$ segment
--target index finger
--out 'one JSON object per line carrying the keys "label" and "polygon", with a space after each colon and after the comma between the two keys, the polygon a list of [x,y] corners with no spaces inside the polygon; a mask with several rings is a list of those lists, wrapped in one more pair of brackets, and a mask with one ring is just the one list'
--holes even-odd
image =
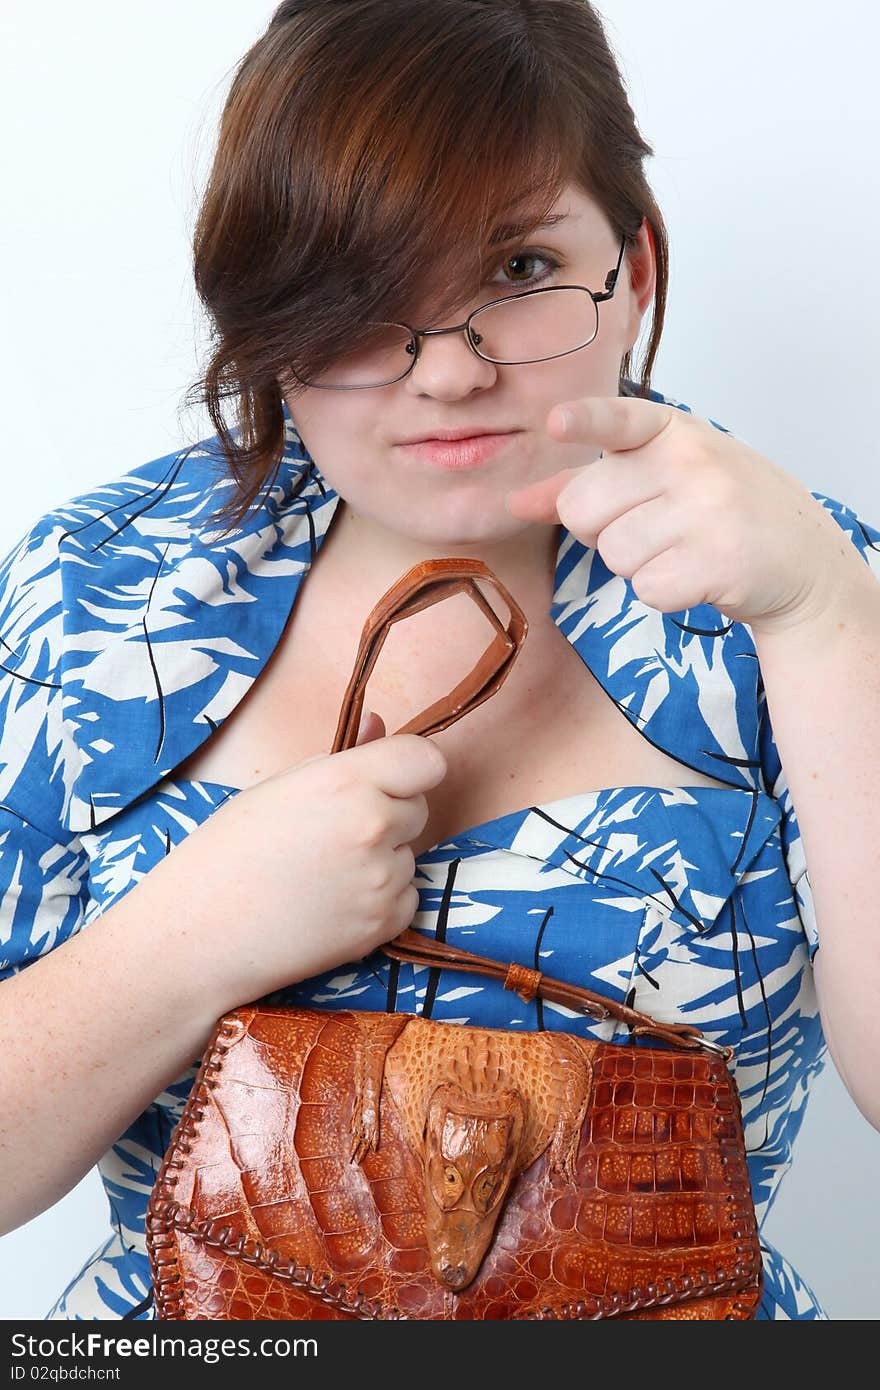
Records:
{"label": "index finger", "polygon": [[[672,406],[639,398],[594,396],[580,398],[554,406],[547,419],[548,431],[565,442],[595,442],[610,452],[620,452],[640,448],[662,433],[672,422],[677,412]],[[570,423],[563,427],[563,414],[571,417]]]}

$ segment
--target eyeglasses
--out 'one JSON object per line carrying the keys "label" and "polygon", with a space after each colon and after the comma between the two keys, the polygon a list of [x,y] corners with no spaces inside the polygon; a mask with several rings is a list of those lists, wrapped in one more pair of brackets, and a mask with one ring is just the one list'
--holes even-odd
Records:
{"label": "eyeglasses", "polygon": [[464,332],[467,343],[478,357],[497,364],[519,364],[542,361],[567,355],[588,346],[598,334],[598,304],[613,297],[625,248],[626,236],[622,238],[616,267],[605,277],[605,292],[597,293],[579,285],[542,287],[494,300],[479,307],[462,324],[442,329],[417,330],[403,323],[383,323],[374,325],[385,330],[375,344],[344,356],[316,380],[297,377],[303,384],[318,389],[344,390],[377,388],[399,381],[411,372],[419,358],[422,340],[428,336]]}

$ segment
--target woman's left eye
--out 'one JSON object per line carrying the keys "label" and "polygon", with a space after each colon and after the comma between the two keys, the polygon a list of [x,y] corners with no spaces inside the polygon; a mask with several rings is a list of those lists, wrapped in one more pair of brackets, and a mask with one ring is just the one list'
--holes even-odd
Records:
{"label": "woman's left eye", "polygon": [[[551,254],[528,251],[521,251],[507,258],[498,271],[507,271],[509,267],[521,267],[525,264],[537,261],[543,262],[549,268],[542,273],[529,275],[524,279],[514,279],[507,282],[519,285],[533,286],[549,277],[559,267],[559,263]],[[489,280],[490,284],[499,282]]]}

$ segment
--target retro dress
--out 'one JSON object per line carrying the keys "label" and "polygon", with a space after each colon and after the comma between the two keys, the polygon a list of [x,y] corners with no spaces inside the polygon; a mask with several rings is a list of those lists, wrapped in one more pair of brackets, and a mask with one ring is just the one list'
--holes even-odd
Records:
{"label": "retro dress", "polygon": [[[828,1058],[810,968],[819,940],[802,842],[770,725],[752,631],[708,605],[662,615],[561,526],[551,616],[620,712],[651,742],[683,765],[720,780],[724,787],[627,786],[585,791],[484,822],[420,854],[414,869],[420,904],[412,925],[477,953],[533,965],[665,1020],[696,1025],[716,1042],[733,1045],[753,1193],[761,1223],[787,1170],[812,1084]],[[238,789],[175,776],[175,770],[228,716],[266,665],[331,525],[339,499],[307,452],[285,408],[286,449],[276,475],[242,526],[224,536],[205,521],[228,492],[216,438],[145,464],[39,518],[0,564],[0,979],[19,971],[101,916]],[[71,1251],[65,1279],[82,1263],[47,1315],[48,1319],[155,1318],[143,1224],[151,1187],[199,1066],[193,1064],[158,1096],[98,1162],[109,1205],[109,1234],[93,1253]],[[625,1025],[595,1022],[545,1000],[528,1003],[484,977],[393,962],[379,952],[267,997],[314,1008],[400,1009],[445,1021],[518,1029],[560,1029],[608,1041],[630,1042]],[[818,1319],[826,1316],[814,1294],[777,1250],[763,1240],[765,1277],[762,1319]],[[838,501],[813,493],[880,577],[880,534]],[[690,413],[689,407],[654,390],[650,397]]]}

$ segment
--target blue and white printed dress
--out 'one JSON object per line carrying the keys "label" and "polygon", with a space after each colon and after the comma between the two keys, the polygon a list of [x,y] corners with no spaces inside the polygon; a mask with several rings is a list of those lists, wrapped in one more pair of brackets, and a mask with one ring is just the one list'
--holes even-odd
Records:
{"label": "blue and white printed dress", "polygon": [[[587,791],[486,821],[420,855],[414,876],[421,898],[413,926],[481,954],[533,964],[665,1020],[696,1025],[717,1042],[733,1044],[754,1198],[762,1222],[787,1169],[813,1081],[827,1059],[811,970],[817,927],[797,821],[773,737],[751,630],[708,605],[665,615],[651,608],[588,547],[561,526],[551,615],[616,706],[650,742],[683,764],[727,784],[723,788],[629,786]],[[12,975],[95,921],[237,789],[174,776],[175,769],[224,722],[269,660],[336,513],[338,498],[310,457],[285,409],[285,456],[260,506],[232,533],[208,532],[206,521],[228,489],[216,438],[145,464],[43,515],[0,563],[0,711],[0,979]],[[150,1190],[199,1066],[193,1065],[156,1097],[98,1164],[109,1202],[109,1232],[46,1314],[50,1319],[154,1318],[144,1224]],[[626,1043],[627,1030],[539,1000],[527,1005],[495,981],[397,963],[377,954],[270,996],[306,1006],[404,1010],[446,1021],[518,1029],[560,1029]],[[777,1251],[765,1243],[764,1319],[818,1319],[826,1316],[811,1290]],[[813,493],[880,577],[880,534],[838,501]],[[691,413],[689,407],[653,390],[651,397]]]}

